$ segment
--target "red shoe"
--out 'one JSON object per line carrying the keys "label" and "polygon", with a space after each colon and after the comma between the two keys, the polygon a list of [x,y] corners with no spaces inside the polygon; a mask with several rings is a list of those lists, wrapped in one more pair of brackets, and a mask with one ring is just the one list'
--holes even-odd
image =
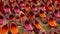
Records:
{"label": "red shoe", "polygon": [[17,19],[13,16],[15,15],[10,14],[12,15],[9,15],[8,20],[13,21],[11,20],[15,21]]}
{"label": "red shoe", "polygon": [[31,10],[28,14],[29,19],[35,18],[35,16],[34,12],[31,12]]}

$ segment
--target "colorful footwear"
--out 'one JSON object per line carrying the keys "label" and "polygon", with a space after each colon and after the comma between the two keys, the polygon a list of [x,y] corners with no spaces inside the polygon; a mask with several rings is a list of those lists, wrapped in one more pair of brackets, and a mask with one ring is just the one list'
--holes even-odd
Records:
{"label": "colorful footwear", "polygon": [[10,13],[10,9],[9,5],[5,5],[4,8],[5,13]]}
{"label": "colorful footwear", "polygon": [[0,25],[2,25],[4,21],[3,15],[2,17],[0,14]]}
{"label": "colorful footwear", "polygon": [[49,11],[53,11],[51,10],[53,9],[52,4],[49,4],[47,7],[48,12]]}
{"label": "colorful footwear", "polygon": [[35,18],[35,16],[34,12],[30,11],[28,14],[29,19]]}
{"label": "colorful footwear", "polygon": [[36,18],[33,22],[34,22],[33,25],[34,23],[34,28],[33,28],[35,32],[39,34],[44,34],[42,33],[46,34],[47,32],[46,31],[37,20]]}
{"label": "colorful footwear", "polygon": [[33,31],[33,29],[29,21],[27,19],[24,24],[25,29],[28,31]]}
{"label": "colorful footwear", "polygon": [[48,23],[50,27],[54,27],[53,28],[58,26],[57,22],[51,17],[49,18],[48,19]]}
{"label": "colorful footwear", "polygon": [[59,15],[59,11],[57,10],[54,11],[54,15],[57,19],[58,18],[60,17]]}
{"label": "colorful footwear", "polygon": [[47,17],[45,12],[41,10],[39,13],[39,17],[40,17],[43,23],[47,23]]}
{"label": "colorful footwear", "polygon": [[19,14],[19,12],[20,12],[18,7],[16,5],[14,8],[14,12],[15,14]]}
{"label": "colorful footwear", "polygon": [[24,27],[23,34],[26,34],[24,33],[29,34],[34,34],[33,28],[29,21],[27,20],[25,20]]}
{"label": "colorful footwear", "polygon": [[55,18],[58,23],[60,23],[60,18],[59,11],[55,10],[54,13]]}
{"label": "colorful footwear", "polygon": [[19,4],[19,7],[22,11],[24,8],[24,1],[21,1],[17,4]]}
{"label": "colorful footwear", "polygon": [[42,27],[36,19],[35,18],[33,25],[34,23],[35,28],[39,30],[42,28]]}
{"label": "colorful footwear", "polygon": [[28,13],[30,10],[30,6],[31,5],[27,4],[26,3],[25,8],[26,13]]}
{"label": "colorful footwear", "polygon": [[41,10],[39,13],[39,16],[42,18],[46,18],[46,16],[45,12]]}
{"label": "colorful footwear", "polygon": [[33,6],[31,7],[33,12],[37,12],[38,10],[36,6],[35,5],[31,5]]}
{"label": "colorful footwear", "polygon": [[4,24],[1,29],[1,34],[8,34],[8,24]]}
{"label": "colorful footwear", "polygon": [[55,7],[56,10],[59,10],[59,7],[60,5],[57,3]]}
{"label": "colorful footwear", "polygon": [[42,11],[46,11],[46,8],[44,3],[42,1],[42,4],[40,4],[40,8]]}
{"label": "colorful footwear", "polygon": [[21,10],[19,20],[20,20],[20,24],[23,25],[23,20],[26,20],[26,16],[25,15]]}
{"label": "colorful footwear", "polygon": [[19,32],[18,33],[18,28],[16,24],[15,23],[11,23],[10,26],[10,30],[12,34],[18,34]]}

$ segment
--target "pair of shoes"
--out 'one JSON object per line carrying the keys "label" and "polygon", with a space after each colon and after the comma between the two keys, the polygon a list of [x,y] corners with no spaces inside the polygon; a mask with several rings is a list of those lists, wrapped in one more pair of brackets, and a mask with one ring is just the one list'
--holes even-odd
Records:
{"label": "pair of shoes", "polygon": [[[11,33],[14,34],[18,34],[18,28],[16,24],[12,23],[11,22],[10,29]],[[7,22],[6,24],[2,25],[1,30],[1,34],[3,34],[7,33],[8,34],[8,29],[9,31],[8,24]]]}

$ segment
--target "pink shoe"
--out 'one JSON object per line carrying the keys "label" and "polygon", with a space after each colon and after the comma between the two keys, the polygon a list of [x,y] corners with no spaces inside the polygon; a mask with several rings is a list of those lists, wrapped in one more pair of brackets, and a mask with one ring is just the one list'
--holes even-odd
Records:
{"label": "pink shoe", "polygon": [[24,24],[25,29],[28,31],[33,31],[33,29],[29,21],[27,19]]}
{"label": "pink shoe", "polygon": [[55,10],[54,13],[55,18],[58,24],[59,22],[60,24],[60,18],[59,11]]}
{"label": "pink shoe", "polygon": [[20,12],[18,7],[16,6],[15,5],[14,10],[15,14],[19,14],[19,12]]}
{"label": "pink shoe", "polygon": [[5,5],[4,8],[5,13],[10,13],[10,9],[9,5]]}
{"label": "pink shoe", "polygon": [[36,6],[34,5],[31,7],[33,12],[37,12],[38,10]]}
{"label": "pink shoe", "polygon": [[0,25],[2,25],[4,20],[3,16],[0,16]]}
{"label": "pink shoe", "polygon": [[40,4],[40,8],[42,11],[46,11],[46,7],[44,3],[42,2],[41,6]]}

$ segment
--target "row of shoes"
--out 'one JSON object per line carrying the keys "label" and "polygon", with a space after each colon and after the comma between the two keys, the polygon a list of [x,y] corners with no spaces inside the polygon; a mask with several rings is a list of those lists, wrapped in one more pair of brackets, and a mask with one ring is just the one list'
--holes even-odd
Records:
{"label": "row of shoes", "polygon": [[[42,17],[42,18],[47,18],[47,17],[52,16],[56,19],[56,21],[60,23],[59,20],[60,19],[59,17],[60,17],[59,15],[60,15],[60,8],[59,7],[60,7],[60,3],[58,2],[58,0],[54,2],[54,3],[52,4],[52,0],[50,0],[48,1],[48,0],[46,0],[47,2],[45,3],[43,2],[43,0],[39,1],[39,0],[36,0],[34,1],[34,0],[27,0],[26,2],[25,0],[14,0],[14,1],[13,0],[7,0],[6,1],[4,0],[4,1],[1,0],[2,2],[0,4],[1,9],[0,9],[0,14],[1,14],[6,17],[5,18],[8,18],[10,14],[13,14],[14,16],[17,16],[20,17],[20,13],[21,11],[24,12],[25,14],[28,14],[30,11],[33,12],[36,16],[39,15],[40,17]],[[36,3],[36,1],[38,2]],[[49,2],[47,3],[47,2]],[[30,4],[32,4],[30,5]],[[29,3],[30,2],[30,3]],[[37,15],[36,15],[37,14]],[[41,14],[42,14],[42,15]],[[47,20],[47,19],[46,20]]]}
{"label": "row of shoes", "polygon": [[[37,34],[59,34],[59,31],[55,29],[57,29],[58,26],[58,23],[60,18],[59,18],[60,16],[59,16],[59,12],[60,10],[59,10],[60,8],[59,7],[60,7],[60,5],[58,1],[56,1],[54,2],[54,5],[52,4],[53,2],[51,2],[51,0],[50,1],[46,2],[47,3],[47,5],[42,0],[40,1],[40,0],[27,0],[25,1],[25,0],[7,0],[5,1],[3,0],[3,1],[1,0],[2,2],[0,2],[0,6],[1,8],[0,8],[0,25],[1,25],[1,28],[0,28],[1,30],[0,30],[1,32],[0,32],[1,34],[5,34],[5,33],[8,34],[8,30],[10,30],[11,34],[19,34],[18,26],[17,23],[20,23],[22,27],[23,26],[24,30],[23,30],[23,34],[34,34],[34,33],[37,33]],[[47,23],[51,30],[51,33],[47,33],[46,30],[43,28],[42,24],[39,23],[45,22]],[[42,22],[40,22],[36,18],[38,18],[36,16],[37,13],[41,19]],[[19,20],[20,22],[18,22],[16,23],[17,20]],[[7,21],[8,23],[5,24],[5,21]],[[27,1],[29,1],[27,2]],[[55,15],[53,16],[53,15]],[[52,31],[52,30],[54,30]]]}

